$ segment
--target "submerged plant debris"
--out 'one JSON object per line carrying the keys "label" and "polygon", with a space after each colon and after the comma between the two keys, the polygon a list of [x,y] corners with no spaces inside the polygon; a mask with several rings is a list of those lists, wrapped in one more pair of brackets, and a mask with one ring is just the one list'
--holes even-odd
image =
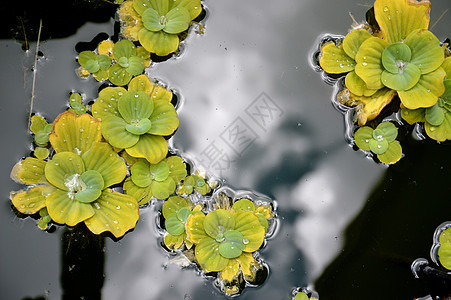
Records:
{"label": "submerged plant debris", "polygon": [[[366,143],[362,143],[362,135],[369,133],[369,129],[379,130],[375,127],[382,122],[395,119],[401,126],[418,123],[422,125],[428,137],[441,142],[449,140],[451,129],[449,118],[450,100],[450,76],[451,54],[449,42],[441,43],[429,29],[431,3],[427,0],[423,1],[397,0],[376,0],[373,9],[368,12],[368,21],[356,26],[345,36],[334,38],[327,36],[322,39],[318,55],[318,67],[329,76],[343,76],[342,88],[337,97],[337,102],[346,108],[347,113],[353,113],[355,126],[362,128],[351,130],[355,133],[354,142],[358,148],[377,154],[379,160],[386,164],[396,163],[402,157],[401,148],[398,143],[391,147],[389,151],[383,153],[368,146],[369,138],[365,138]],[[384,143],[382,139],[378,145],[385,149]]]}

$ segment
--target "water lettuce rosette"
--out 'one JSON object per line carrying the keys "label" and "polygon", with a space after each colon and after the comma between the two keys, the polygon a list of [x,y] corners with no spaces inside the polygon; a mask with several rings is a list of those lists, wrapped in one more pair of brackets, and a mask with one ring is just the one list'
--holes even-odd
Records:
{"label": "water lettuce rosette", "polygon": [[186,239],[185,225],[188,218],[191,214],[195,213],[199,213],[203,214],[201,211],[203,206],[199,204],[195,206],[189,201],[181,197],[177,196],[173,196],[163,203],[162,214],[165,220],[165,227],[167,232],[164,237],[164,242],[166,246],[170,249],[180,249],[184,243],[187,249],[189,249],[193,246],[192,242]]}
{"label": "water lettuce rosette", "polygon": [[257,217],[250,211],[240,211],[235,213],[222,209],[217,209],[205,215],[201,214],[194,214],[189,216],[186,222],[186,229],[187,239],[195,244],[195,256],[202,269],[206,272],[219,272],[224,270],[232,260],[236,260],[245,259],[246,255],[258,250],[264,241],[265,229],[260,223]]}
{"label": "water lettuce rosette", "polygon": [[108,70],[108,78],[110,82],[117,86],[123,86],[129,83],[133,76],[139,75],[143,73],[145,66],[145,61],[142,57],[138,56],[137,50],[135,46],[131,41],[125,39],[115,43],[112,52],[115,62]]}
{"label": "water lettuce rosette", "polygon": [[382,122],[373,130],[371,127],[367,126],[360,127],[356,132],[354,137],[356,145],[361,149],[366,151],[370,151],[377,155],[378,159],[385,164],[393,164],[400,160],[402,156],[402,147],[396,139],[398,131],[395,125],[389,122]]}
{"label": "water lettuce rosette", "polygon": [[53,125],[53,129],[49,137],[50,142],[56,153],[49,161],[45,161],[30,157],[16,164],[10,176],[15,180],[24,184],[30,185],[27,190],[11,193],[12,202],[19,211],[26,214],[34,214],[46,207],[48,215],[54,222],[74,226],[83,221],[95,235],[109,230],[115,237],[120,237],[135,226],[139,216],[138,205],[133,197],[112,191],[109,187],[123,181],[127,172],[125,163],[107,143],[101,142],[100,127],[100,122],[86,113],[77,117],[73,112],[66,112],[59,115]]}
{"label": "water lettuce rosette", "polygon": [[368,26],[351,31],[343,40],[341,44],[330,42],[322,46],[321,50],[320,65],[325,72],[332,74],[338,74],[347,73],[345,80],[346,91],[341,94],[339,99],[341,103],[350,106],[357,106],[357,117],[360,125],[364,125],[369,120],[374,119],[391,100],[397,94],[404,106],[410,109],[433,106],[444,91],[443,79],[445,73],[441,66],[444,59],[444,52],[439,41],[432,32],[427,30],[430,17],[430,2],[426,0],[421,1],[399,0],[376,0],[374,6],[374,13],[377,24],[380,30],[376,30]]}
{"label": "water lettuce rosette", "polygon": [[197,0],[135,0],[131,1],[125,1],[122,5],[119,11],[119,16],[122,21],[122,34],[126,37],[134,41],[139,40],[140,44],[148,51],[156,54],[160,56],[165,56],[177,50],[180,42],[179,34],[187,30],[192,20],[196,18],[202,10],[201,1]]}
{"label": "water lettuce rosette", "polygon": [[127,193],[135,197],[141,205],[149,202],[152,197],[162,200],[167,198],[174,193],[177,185],[187,174],[186,166],[181,157],[175,156],[170,156],[155,164],[151,164],[144,159],[139,159],[130,167],[131,176],[124,182],[124,189]]}
{"label": "water lettuce rosette", "polygon": [[148,87],[143,80],[140,79],[134,83],[130,82],[130,84],[140,90],[128,90],[118,87],[107,87],[100,92],[98,98],[92,107],[93,116],[102,121],[102,134],[107,141],[113,146],[120,149],[124,149],[131,156],[144,158],[151,163],[155,164],[165,158],[168,152],[168,146],[164,136],[169,136],[178,128],[179,120],[175,108],[168,100],[167,93],[161,92],[157,95],[153,95],[155,84],[149,93]]}
{"label": "water lettuce rosette", "polygon": [[445,91],[439,98],[436,104],[428,108],[420,108],[412,110],[402,106],[401,113],[402,118],[410,124],[413,124],[419,122],[424,122],[424,127],[427,135],[433,139],[442,142],[451,139],[451,57],[447,57],[442,64],[442,68],[445,70],[446,74],[444,81]]}

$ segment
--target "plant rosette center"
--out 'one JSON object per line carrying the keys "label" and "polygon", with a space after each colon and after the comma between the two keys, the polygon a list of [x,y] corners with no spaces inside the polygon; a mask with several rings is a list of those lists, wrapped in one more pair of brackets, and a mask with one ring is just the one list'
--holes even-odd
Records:
{"label": "plant rosette center", "polygon": [[182,7],[176,7],[166,12],[162,9],[158,11],[152,8],[148,8],[143,12],[142,17],[143,24],[146,29],[153,32],[163,31],[170,34],[177,34],[186,30],[189,26],[191,19],[190,14],[188,10]]}
{"label": "plant rosette center", "polygon": [[382,53],[382,64],[385,70],[382,72],[381,77],[383,83],[388,87],[395,90],[407,90],[415,86],[419,81],[421,74],[419,67],[412,63],[410,63],[412,56],[412,52],[409,46],[403,43],[396,43],[388,46]]}
{"label": "plant rosette center", "polygon": [[69,198],[78,200],[83,203],[90,203],[98,199],[100,196],[104,187],[104,181],[101,174],[94,170],[89,170],[79,174],[74,174],[68,177],[64,183],[68,190],[68,194]]}
{"label": "plant rosette center", "polygon": [[126,130],[131,133],[137,135],[142,135],[149,131],[151,129],[152,125],[151,121],[149,119],[145,118],[143,119],[130,121],[130,124],[127,124],[125,127]]}

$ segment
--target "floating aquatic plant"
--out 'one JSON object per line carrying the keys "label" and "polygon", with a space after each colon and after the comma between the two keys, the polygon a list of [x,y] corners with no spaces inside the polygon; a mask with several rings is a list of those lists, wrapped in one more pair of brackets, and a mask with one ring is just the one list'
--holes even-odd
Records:
{"label": "floating aquatic plant", "polygon": [[202,10],[201,1],[197,0],[130,0],[124,2],[119,10],[119,16],[122,21],[122,34],[127,38],[133,41],[139,41],[142,46],[148,51],[160,56],[165,56],[177,50],[179,46],[180,40],[179,34],[187,30],[192,20],[196,18]]}
{"label": "floating aquatic plant", "polygon": [[398,130],[394,124],[389,122],[382,122],[373,130],[371,127],[367,126],[360,127],[356,132],[354,137],[356,145],[361,149],[366,151],[370,151],[377,155],[378,159],[382,162],[388,164],[393,164],[400,160],[402,156],[402,147],[396,139],[398,134]]}
{"label": "floating aquatic plant", "polygon": [[[369,21],[353,29],[343,38],[327,38],[323,40],[319,54],[319,66],[328,74],[345,75],[344,87],[337,95],[338,102],[349,107],[355,107],[355,119],[359,126],[363,126],[369,121],[376,119],[393,99],[399,98],[402,117],[410,124],[424,122],[427,135],[439,141],[446,141],[451,135],[451,116],[448,112],[451,108],[448,89],[451,64],[446,47],[441,45],[437,38],[429,29],[431,3],[427,0],[421,1],[399,0],[375,0],[374,9],[369,11]],[[389,164],[397,162],[403,156],[400,144],[390,137],[388,139],[379,134],[380,130],[365,126],[356,131],[354,139],[359,148],[375,153],[382,162]],[[397,129],[388,123],[385,128]]]}
{"label": "floating aquatic plant", "polygon": [[252,212],[246,211],[241,211],[234,213],[223,209],[219,209],[211,212],[206,215],[200,214],[189,215],[186,226],[187,239],[196,244],[195,252],[196,258],[203,270],[207,272],[216,272],[223,271],[228,265],[230,260],[234,259],[239,261],[239,257],[244,253],[251,253],[259,249],[263,242],[265,233],[265,229],[260,223],[258,219]]}
{"label": "floating aquatic plant", "polygon": [[108,78],[113,85],[121,86],[125,85],[129,83],[133,76],[139,75],[143,73],[145,65],[144,64],[143,58],[139,57],[135,45],[131,41],[127,40],[122,40],[117,42],[116,42],[112,50],[113,55],[115,62],[108,70]]}
{"label": "floating aquatic plant", "polygon": [[[152,90],[148,91],[148,86],[140,79],[129,85],[129,91],[119,87],[108,87],[104,89],[99,93],[99,97],[92,106],[93,116],[102,121],[102,133],[105,139],[113,146],[120,149],[125,149],[130,156],[144,158],[154,165],[166,157],[168,150],[168,146],[164,136],[169,136],[177,129],[179,122],[177,114],[174,107],[168,100],[168,93],[156,91],[160,93],[154,95],[152,91],[155,85],[151,84],[153,86]],[[136,88],[140,90],[132,90]]]}
{"label": "floating aquatic plant", "polygon": [[451,227],[446,228],[448,229],[443,230],[439,237],[439,240],[440,246],[438,250],[438,255],[440,263],[442,266],[449,270],[451,270]]}
{"label": "floating aquatic plant", "polygon": [[92,51],[82,51],[78,57],[78,61],[82,68],[77,71],[81,77],[85,77],[91,74],[99,81],[103,80],[108,78],[108,73],[107,71],[111,65],[111,58],[104,54],[97,54]]}
{"label": "floating aquatic plant", "polygon": [[202,204],[195,205],[183,198],[178,196],[171,197],[163,204],[162,213],[165,220],[165,228],[167,232],[164,237],[164,242],[167,248],[175,250],[180,249],[184,244],[188,250],[193,246],[192,242],[186,239],[185,224],[189,215],[196,213],[202,213]]}
{"label": "floating aquatic plant", "polygon": [[18,211],[25,214],[41,213],[40,227],[44,229],[49,222],[49,218],[57,223],[74,226],[83,221],[94,234],[99,234],[105,231],[111,232],[114,236],[120,237],[135,226],[139,216],[137,202],[133,197],[112,191],[109,187],[123,181],[127,172],[125,163],[107,143],[101,142],[100,127],[100,122],[86,113],[77,117],[74,113],[68,111],[59,115],[53,124],[53,129],[49,136],[50,143],[56,153],[50,160],[46,161],[36,158],[28,157],[15,165],[10,176],[16,181],[30,186],[25,190],[11,193],[11,201]]}
{"label": "floating aquatic plant", "polygon": [[441,66],[446,71],[446,76],[444,80],[445,91],[439,98],[436,104],[428,108],[421,108],[413,110],[407,108],[403,106],[401,110],[402,118],[410,124],[413,124],[419,122],[424,122],[425,131],[429,137],[435,140],[443,142],[443,141],[451,139],[451,57],[447,57]]}
{"label": "floating aquatic plant", "polygon": [[182,195],[187,195],[192,194],[195,190],[202,195],[206,195],[207,194],[211,191],[211,187],[210,186],[202,176],[194,174],[196,175],[192,175],[186,176],[186,177],[183,181],[183,183],[179,186],[177,190],[177,194]]}
{"label": "floating aquatic plant", "polygon": [[68,111],[74,112],[77,116],[86,113],[86,108],[82,103],[82,99],[80,94],[78,93],[71,93],[69,101],[70,109],[69,107]]}
{"label": "floating aquatic plant", "polygon": [[131,195],[137,199],[140,205],[147,203],[153,197],[161,200],[166,199],[175,192],[177,184],[185,177],[187,173],[185,164],[181,158],[177,156],[170,156],[155,164],[150,164],[146,159],[139,159],[130,166],[131,176],[124,182],[124,189]]}

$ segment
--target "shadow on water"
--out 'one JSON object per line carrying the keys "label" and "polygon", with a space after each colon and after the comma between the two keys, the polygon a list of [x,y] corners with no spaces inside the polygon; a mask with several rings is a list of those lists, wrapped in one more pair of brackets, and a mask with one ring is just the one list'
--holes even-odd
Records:
{"label": "shadow on water", "polygon": [[322,299],[357,299],[363,296],[367,299],[380,299],[383,294],[392,299],[408,299],[441,292],[439,291],[429,291],[426,284],[421,284],[419,280],[414,278],[410,266],[415,259],[421,257],[428,258],[435,229],[441,223],[449,219],[450,206],[449,195],[451,188],[449,184],[450,144],[439,144],[433,141],[417,141],[410,139],[404,149],[405,157],[397,164],[389,168],[381,182],[368,198],[367,203],[359,215],[349,226],[346,231],[346,242],[342,252],[328,267],[315,284]]}
{"label": "shadow on water", "polygon": [[102,0],[84,0],[62,1],[50,0],[52,1],[38,1],[28,0],[24,1],[8,1],[0,6],[0,29],[0,39],[13,39],[23,42],[22,46],[23,50],[29,50],[29,42],[38,40],[40,19],[42,19],[42,29],[40,35],[40,41],[51,39],[68,37],[76,32],[78,28],[87,22],[107,22],[115,13],[118,6],[114,1]]}

